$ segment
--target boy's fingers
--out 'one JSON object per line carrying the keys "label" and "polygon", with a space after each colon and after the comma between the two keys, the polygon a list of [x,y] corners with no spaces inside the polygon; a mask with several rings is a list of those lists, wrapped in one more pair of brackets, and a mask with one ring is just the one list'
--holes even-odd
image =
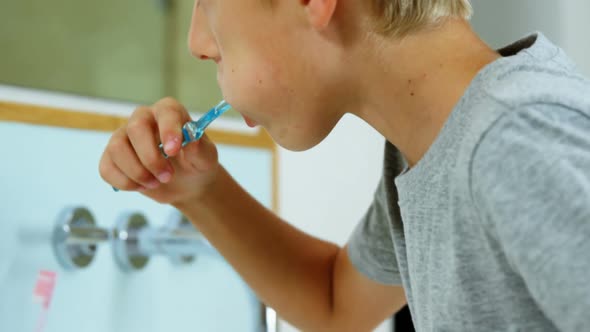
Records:
{"label": "boy's fingers", "polygon": [[127,136],[124,136],[111,143],[110,158],[117,168],[125,175],[133,181],[149,189],[155,189],[161,184],[152,173],[147,169],[143,165],[136,154]]}
{"label": "boy's fingers", "polygon": [[118,190],[123,190],[128,191],[137,190],[141,191],[145,190],[145,188],[132,180],[123,173],[114,163],[109,157],[103,157],[99,166],[99,171],[102,178],[108,183]]}
{"label": "boy's fingers", "polygon": [[159,137],[164,149],[165,153],[170,156],[175,156],[180,150],[183,141],[182,126],[188,121],[190,121],[190,116],[184,107],[174,99],[170,98],[164,98],[153,105],[153,113],[158,129],[160,137]]}
{"label": "boy's fingers", "polygon": [[181,154],[182,159],[186,161],[190,167],[200,172],[205,172],[211,170],[218,162],[218,153],[215,145],[205,133],[200,139],[187,145],[182,149]]}
{"label": "boy's fingers", "polygon": [[[166,183],[170,181],[173,173],[172,167],[166,158],[160,153],[156,131],[157,126],[154,118],[151,112],[146,111],[142,112],[138,111],[132,115],[127,126],[126,131],[129,141],[142,165],[154,176],[161,182]],[[120,167],[122,165],[116,164]]]}

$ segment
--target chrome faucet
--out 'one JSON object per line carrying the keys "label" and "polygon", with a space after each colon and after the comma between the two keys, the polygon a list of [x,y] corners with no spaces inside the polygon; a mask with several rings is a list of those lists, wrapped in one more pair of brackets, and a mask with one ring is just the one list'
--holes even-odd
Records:
{"label": "chrome faucet", "polygon": [[146,218],[141,213],[126,213],[119,218],[113,233],[113,247],[115,259],[121,269],[128,272],[143,269],[147,264],[151,256],[161,255],[168,257],[174,264],[184,264],[192,262],[197,255],[202,254],[218,255],[217,251],[213,248],[201,233],[184,217],[178,213],[174,213],[167,223],[160,228],[150,227]]}
{"label": "chrome faucet", "polygon": [[57,259],[64,269],[72,270],[85,268],[90,265],[94,258],[99,244],[109,242],[110,238],[110,232],[106,229],[97,227],[94,217],[88,209],[84,207],[69,207],[62,210],[58,218],[52,234],[52,243],[54,252]]}

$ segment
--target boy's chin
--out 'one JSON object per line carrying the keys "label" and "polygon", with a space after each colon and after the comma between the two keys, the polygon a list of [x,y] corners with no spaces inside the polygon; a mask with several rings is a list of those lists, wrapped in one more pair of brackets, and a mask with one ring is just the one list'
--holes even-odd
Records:
{"label": "boy's chin", "polygon": [[319,144],[323,140],[311,139],[307,137],[300,137],[301,133],[293,133],[289,132],[288,134],[276,135],[276,133],[269,133],[275,142],[283,148],[293,152],[301,152],[309,150]]}

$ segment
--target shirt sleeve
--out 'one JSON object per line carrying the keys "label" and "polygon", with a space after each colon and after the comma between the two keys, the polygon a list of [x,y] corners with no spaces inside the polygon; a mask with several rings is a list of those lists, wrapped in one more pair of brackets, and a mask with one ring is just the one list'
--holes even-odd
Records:
{"label": "shirt sleeve", "polygon": [[492,237],[498,241],[514,271],[522,277],[532,297],[546,316],[562,331],[586,331],[590,325],[590,224],[590,118],[587,113],[556,105],[536,105],[507,113],[492,126],[481,140],[473,155],[471,185],[474,202]]}
{"label": "shirt sleeve", "polygon": [[396,218],[400,218],[396,192],[393,177],[399,170],[401,163],[397,158],[398,154],[394,147],[386,142],[385,156],[384,175],[379,183],[372,202],[364,216],[358,224],[348,241],[348,254],[351,261],[357,270],[374,281],[384,284],[393,285],[402,285],[392,234],[392,228]]}

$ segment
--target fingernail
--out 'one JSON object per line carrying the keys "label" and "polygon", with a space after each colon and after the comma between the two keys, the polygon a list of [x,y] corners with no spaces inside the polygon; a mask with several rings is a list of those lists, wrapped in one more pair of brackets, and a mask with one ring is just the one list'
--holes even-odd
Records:
{"label": "fingernail", "polygon": [[158,187],[159,187],[160,183],[160,182],[154,179],[155,180],[152,180],[147,183],[146,182],[146,187],[150,189],[154,189]]}
{"label": "fingernail", "polygon": [[166,171],[164,172],[159,174],[158,178],[160,182],[165,183],[169,182],[172,176],[170,172]]}
{"label": "fingernail", "polygon": [[165,143],[164,148],[165,152],[168,154],[170,154],[176,146],[178,144],[179,140],[176,136],[175,138],[169,140]]}

